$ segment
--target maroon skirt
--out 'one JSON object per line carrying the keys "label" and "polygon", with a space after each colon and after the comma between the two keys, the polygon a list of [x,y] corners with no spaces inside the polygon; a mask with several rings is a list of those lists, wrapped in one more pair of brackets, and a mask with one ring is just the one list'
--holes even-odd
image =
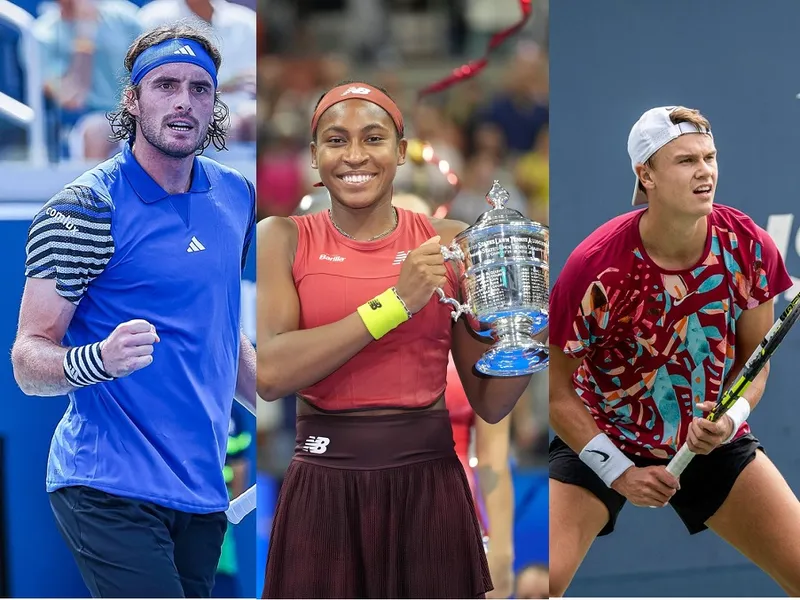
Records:
{"label": "maroon skirt", "polygon": [[280,492],[273,522],[262,598],[476,598],[493,589],[479,527],[466,475],[455,453],[449,415],[446,410],[381,416],[302,416],[297,419],[297,445]]}

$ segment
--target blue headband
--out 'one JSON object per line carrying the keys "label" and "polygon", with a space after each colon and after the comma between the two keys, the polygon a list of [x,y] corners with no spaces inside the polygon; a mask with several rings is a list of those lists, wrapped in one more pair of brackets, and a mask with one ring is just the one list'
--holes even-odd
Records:
{"label": "blue headband", "polygon": [[131,74],[131,83],[137,85],[147,73],[160,66],[172,63],[191,63],[203,68],[211,76],[215,89],[217,85],[217,70],[211,57],[199,43],[193,40],[182,38],[174,38],[145,49],[137,58],[134,63]]}

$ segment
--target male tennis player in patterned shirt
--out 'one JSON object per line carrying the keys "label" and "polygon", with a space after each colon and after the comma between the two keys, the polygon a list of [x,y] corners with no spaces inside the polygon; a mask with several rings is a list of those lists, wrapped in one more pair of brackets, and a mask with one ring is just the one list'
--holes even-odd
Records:
{"label": "male tennis player in patterned shirt", "polygon": [[255,408],[255,351],[240,329],[241,270],[254,230],[254,187],[239,173],[198,155],[210,142],[224,149],[226,109],[215,92],[221,55],[204,34],[186,26],[158,28],[134,41],[124,63],[131,76],[112,124],[120,139],[128,139],[121,153],[78,178],[53,197],[32,221],[27,247],[26,279],[17,338],[12,355],[15,377],[25,394],[43,396],[69,395],[70,403],[52,439],[47,474],[47,488],[57,524],[71,551],[93,597],[209,597],[227,524],[225,513],[229,501],[223,473],[232,397]]}
{"label": "male tennis player in patterned shirt", "polygon": [[[718,175],[716,151],[708,120],[695,110],[678,107],[658,107],[645,112],[629,133],[628,149],[636,179],[633,204],[647,206],[604,223],[575,249],[557,280],[551,298],[550,420],[557,435],[550,447],[551,596],[562,596],[597,535],[611,534],[625,500],[639,506],[662,507],[670,503],[692,535],[710,528],[769,574],[791,596],[800,596],[800,504],[745,422],[761,398],[769,370],[765,368],[727,414],[714,424],[704,419],[774,322],[773,299],[792,285],[774,242],[743,212],[713,202]],[[685,441],[697,456],[678,480],[664,468]]]}

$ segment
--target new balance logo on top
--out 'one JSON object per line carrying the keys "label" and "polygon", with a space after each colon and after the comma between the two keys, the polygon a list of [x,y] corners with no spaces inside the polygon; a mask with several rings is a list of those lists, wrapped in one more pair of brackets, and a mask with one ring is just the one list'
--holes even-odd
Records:
{"label": "new balance logo on top", "polygon": [[302,449],[308,452],[316,454],[321,454],[326,452],[328,444],[330,443],[330,438],[319,436],[309,436],[303,445]]}
{"label": "new balance logo on top", "polygon": [[371,309],[374,310],[381,309],[382,305],[380,301],[376,299],[372,299],[374,300],[370,300],[368,304]]}
{"label": "new balance logo on top", "polygon": [[402,264],[407,257],[410,252],[411,251],[400,251],[402,252],[398,252],[392,264],[397,265]]}
{"label": "new balance logo on top", "polygon": [[187,252],[197,252],[202,251],[206,249],[200,242],[197,238],[193,236],[190,243],[188,249],[187,247]]}
{"label": "new balance logo on top", "polygon": [[342,262],[346,259],[345,258],[337,255],[332,256],[322,253],[324,254],[320,254],[319,259],[322,260],[333,262]]}
{"label": "new balance logo on top", "polygon": [[368,88],[362,87],[349,87],[346,91],[341,94],[341,96],[345,96],[351,94],[367,95],[372,91]]}
{"label": "new balance logo on top", "polygon": [[174,52],[174,54],[181,54],[193,56],[197,56],[189,45],[184,45],[184,46]]}

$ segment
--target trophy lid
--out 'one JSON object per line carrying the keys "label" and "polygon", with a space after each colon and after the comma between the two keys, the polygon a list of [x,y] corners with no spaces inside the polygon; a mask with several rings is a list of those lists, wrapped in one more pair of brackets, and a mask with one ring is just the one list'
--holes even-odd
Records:
{"label": "trophy lid", "polygon": [[498,180],[495,180],[492,187],[486,196],[487,202],[492,208],[481,215],[470,229],[473,230],[500,225],[523,225],[527,227],[538,224],[527,218],[520,212],[511,208],[505,207],[510,198],[508,191],[501,186]]}

